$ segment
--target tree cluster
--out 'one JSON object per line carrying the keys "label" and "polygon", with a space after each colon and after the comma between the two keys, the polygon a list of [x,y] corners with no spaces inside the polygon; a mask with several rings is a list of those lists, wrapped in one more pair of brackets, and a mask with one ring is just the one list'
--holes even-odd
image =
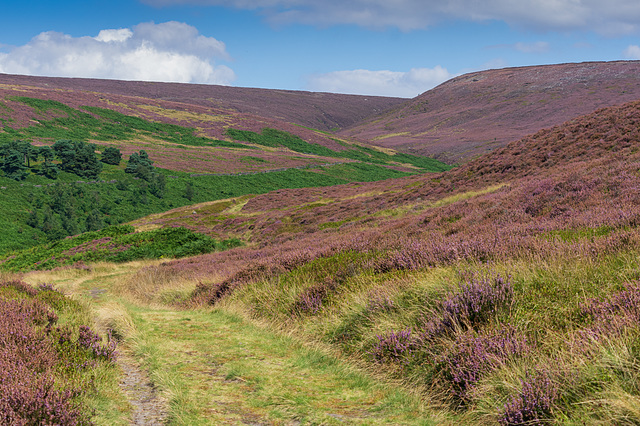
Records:
{"label": "tree cluster", "polygon": [[60,166],[63,171],[69,172],[88,179],[96,179],[102,170],[102,163],[99,161],[95,151],[96,145],[90,144],[81,141],[61,140],[57,140],[52,147],[56,155],[61,162]]}
{"label": "tree cluster", "polygon": [[[102,170],[102,163],[118,165],[121,161],[122,155],[117,148],[109,147],[103,151],[101,160],[99,162],[95,150],[97,146],[80,141],[73,141],[64,139],[56,141],[52,146],[36,147],[25,141],[16,140],[0,146],[0,168],[6,177],[16,180],[24,180],[32,172],[36,173],[51,179],[56,179],[60,169],[87,179],[96,179]],[[41,163],[32,167],[32,162],[37,162],[42,159]],[[56,158],[59,163],[53,163]]]}
{"label": "tree cluster", "polygon": [[101,229],[104,225],[104,210],[106,206],[101,202],[101,198],[98,192],[86,190],[82,184],[72,183],[74,184],[59,184],[46,188],[42,194],[34,199],[33,206],[26,223],[30,226],[41,230],[49,240],[56,240],[83,232]]}
{"label": "tree cluster", "polygon": [[146,151],[140,149],[139,153],[134,152],[130,156],[124,172],[132,174],[135,177],[143,180],[147,182],[149,191],[154,195],[160,198],[163,196],[166,184],[166,180],[164,174],[156,173],[153,165],[153,161],[150,160]]}
{"label": "tree cluster", "polygon": [[8,177],[15,180],[24,180],[29,174],[29,169],[31,166],[31,161],[36,161],[41,154],[40,149],[27,142],[16,140],[0,146],[0,154],[1,160],[0,168],[4,173]]}

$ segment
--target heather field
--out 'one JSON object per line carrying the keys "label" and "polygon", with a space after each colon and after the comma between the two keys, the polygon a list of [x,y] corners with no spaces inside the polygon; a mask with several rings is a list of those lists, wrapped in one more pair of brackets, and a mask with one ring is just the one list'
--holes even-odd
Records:
{"label": "heather field", "polygon": [[502,147],[540,129],[554,126],[601,108],[637,100],[640,96],[639,61],[618,61],[557,64],[489,70],[461,75],[398,106],[340,131],[341,136],[352,137],[404,152],[433,156],[449,163],[463,163]]}
{"label": "heather field", "polygon": [[[640,101],[597,110],[536,132],[452,169],[427,159],[357,145],[336,139],[321,145],[280,127],[227,127],[221,141],[244,146],[214,148],[238,150],[258,164],[256,152],[276,150],[334,160],[337,164],[250,174],[192,176],[184,171],[158,169],[167,176],[167,194],[153,211],[127,218],[127,223],[5,254],[0,268],[12,274],[0,299],[53,296],[88,308],[68,340],[92,356],[93,347],[110,354],[88,366],[86,371],[111,371],[86,394],[76,384],[53,368],[55,389],[72,396],[62,412],[83,416],[79,423],[122,424],[146,417],[170,424],[369,424],[500,424],[639,424],[640,416]],[[178,146],[194,144],[185,122],[149,129],[150,117],[137,117],[126,129]],[[32,320],[43,344],[55,342],[60,303],[53,303],[46,321]],[[143,375],[149,397],[141,398],[126,387],[113,387],[119,370],[123,381]],[[110,112],[81,102],[60,116],[86,112],[101,123]],[[130,402],[121,409],[99,403],[105,394]],[[52,209],[64,191],[38,197]],[[172,183],[184,201],[169,206]],[[104,167],[117,180],[122,166]],[[187,198],[185,181],[200,195]],[[55,111],[49,109],[42,120],[55,121]],[[94,141],[103,128],[92,124]],[[20,183],[5,189],[19,195]],[[82,330],[91,329],[88,347]],[[34,101],[12,99],[23,106]],[[36,185],[33,175],[23,183]]]}
{"label": "heather field", "polygon": [[525,138],[477,161],[436,176],[420,176],[375,183],[306,190],[284,190],[260,196],[194,206],[197,218],[187,218],[179,210],[138,222],[142,227],[179,223],[218,235],[242,235],[254,245],[214,254],[173,261],[149,268],[144,274],[160,277],[154,285],[163,290],[162,280],[197,283],[193,293],[173,297],[184,307],[207,306],[238,314],[331,350],[371,371],[381,372],[419,391],[439,415],[469,423],[529,424],[534,423],[637,423],[639,417],[637,304],[640,254],[638,172],[640,168],[637,145],[640,104],[634,103],[607,109]]}

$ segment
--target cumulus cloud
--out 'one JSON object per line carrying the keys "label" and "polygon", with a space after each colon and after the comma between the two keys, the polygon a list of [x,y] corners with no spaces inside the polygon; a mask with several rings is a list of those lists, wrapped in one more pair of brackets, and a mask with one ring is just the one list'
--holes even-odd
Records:
{"label": "cumulus cloud", "polygon": [[631,59],[640,60],[640,46],[636,45],[629,45],[626,50],[625,48],[624,54],[626,58]]}
{"label": "cumulus cloud", "polygon": [[313,91],[354,94],[400,97],[412,98],[453,77],[446,69],[437,65],[434,69],[424,68],[416,68],[406,72],[397,72],[385,70],[378,71],[364,70],[355,70],[337,71],[312,76],[308,79],[307,88]]}
{"label": "cumulus cloud", "polygon": [[95,37],[74,37],[54,31],[39,34],[24,46],[15,47],[7,53],[0,53],[0,69],[1,73],[71,77],[104,78],[130,80],[217,84],[230,84],[235,78],[234,72],[227,66],[214,64],[214,59],[228,59],[225,44],[214,38],[200,35],[197,29],[184,23],[174,22],[159,23],[142,23],[130,29],[104,29]]}
{"label": "cumulus cloud", "polygon": [[476,21],[499,20],[509,24],[539,30],[595,30],[608,35],[637,32],[640,28],[640,3],[635,0],[521,0],[489,0],[483,1],[469,0],[256,0],[143,0],[148,4],[163,6],[183,4],[226,6],[263,12],[274,22],[287,23],[308,23],[321,25],[354,24],[369,27],[397,27],[403,30],[423,28],[435,23],[451,19],[459,19]]}

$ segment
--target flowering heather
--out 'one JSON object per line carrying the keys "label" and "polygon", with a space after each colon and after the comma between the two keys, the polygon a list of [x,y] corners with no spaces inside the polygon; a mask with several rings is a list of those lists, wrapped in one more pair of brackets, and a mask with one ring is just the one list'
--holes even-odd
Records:
{"label": "flowering heather", "polygon": [[421,337],[427,343],[435,338],[455,334],[458,330],[475,329],[491,320],[500,310],[509,306],[513,300],[513,288],[511,282],[498,275],[493,277],[488,275],[480,276],[472,275],[460,284],[457,291],[449,293],[436,308],[432,319],[427,319],[423,326]]}
{"label": "flowering heather", "polygon": [[408,363],[412,354],[416,348],[416,339],[412,332],[411,327],[397,332],[391,331],[382,335],[377,335],[375,345],[368,353],[372,360],[380,363],[384,362],[397,363]]}
{"label": "flowering heather", "polygon": [[541,424],[546,423],[553,417],[553,408],[554,404],[559,397],[559,390],[555,383],[552,382],[551,378],[543,373],[528,373],[525,378],[521,382],[521,389],[519,393],[511,398],[504,406],[503,411],[499,418],[500,424],[507,425],[518,425]]}
{"label": "flowering heather", "polygon": [[509,325],[502,329],[498,329],[487,332],[477,333],[471,330],[456,336],[453,343],[438,360],[443,367],[445,377],[451,384],[454,396],[460,400],[465,401],[469,400],[469,393],[480,379],[489,372],[502,366],[515,357],[522,356],[528,353],[531,349],[526,337]]}
{"label": "flowering heather", "polygon": [[590,299],[581,306],[581,313],[590,317],[594,321],[607,321],[616,316],[628,316],[634,321],[640,322],[640,281],[626,284],[625,289],[611,296],[608,300]]}
{"label": "flowering heather", "polygon": [[580,306],[580,313],[590,321],[585,327],[576,331],[578,350],[588,352],[593,343],[600,343],[609,339],[621,336],[626,330],[637,328],[640,323],[640,282],[625,284],[625,289],[604,300],[593,298],[588,300]]}
{"label": "flowering heather", "polygon": [[0,282],[0,289],[3,288],[12,289],[30,296],[34,296],[39,293],[37,289],[21,281],[17,280],[13,281]]}
{"label": "flowering heather", "polygon": [[20,425],[43,424],[58,424],[71,425],[90,424],[85,408],[78,401],[77,396],[89,390],[75,385],[72,377],[85,368],[93,365],[97,359],[112,361],[116,349],[112,342],[103,347],[98,336],[86,326],[81,326],[76,340],[68,326],[56,326],[58,315],[43,301],[35,298],[42,294],[44,301],[52,290],[50,285],[28,290],[28,285],[21,282],[5,282],[0,284],[0,288],[16,290],[27,298],[17,299],[0,298],[0,369],[4,372],[0,377],[0,424]]}
{"label": "flowering heather", "polygon": [[318,313],[322,307],[323,301],[327,295],[327,291],[325,287],[321,285],[314,285],[301,293],[295,303],[292,309],[294,313],[307,314],[313,315]]}
{"label": "flowering heather", "polygon": [[91,328],[85,325],[79,327],[79,333],[77,341],[78,345],[90,351],[95,358],[111,361],[115,360],[116,352],[116,344],[109,333],[108,338],[108,342],[105,346],[101,343],[101,339],[99,335],[91,330]]}
{"label": "flowering heather", "polygon": [[383,292],[376,291],[369,294],[369,298],[366,307],[367,311],[372,312],[391,312],[394,308],[394,303],[390,296]]}
{"label": "flowering heather", "polygon": [[293,313],[305,314],[309,314],[313,315],[319,312],[330,295],[334,293],[338,287],[341,281],[339,277],[329,277],[322,282],[315,284],[301,292],[292,309]]}
{"label": "flowering heather", "polygon": [[45,331],[36,327],[45,320],[46,308],[36,301],[22,301],[0,300],[0,340],[2,348],[0,355],[0,367],[3,372],[0,382],[0,424],[78,424],[85,423],[86,419],[72,398],[77,394],[76,390],[59,390],[54,387],[54,371],[59,361],[53,343],[49,340]]}

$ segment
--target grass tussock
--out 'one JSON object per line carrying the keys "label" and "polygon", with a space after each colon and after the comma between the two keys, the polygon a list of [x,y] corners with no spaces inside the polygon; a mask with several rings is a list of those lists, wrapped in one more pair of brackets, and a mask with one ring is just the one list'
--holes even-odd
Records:
{"label": "grass tussock", "polygon": [[115,281],[112,288],[115,293],[130,298],[131,300],[147,304],[151,303],[162,304],[178,304],[186,298],[187,298],[197,285],[197,278],[190,274],[165,267],[163,262],[156,261],[142,263],[135,273],[128,275],[124,279]]}

